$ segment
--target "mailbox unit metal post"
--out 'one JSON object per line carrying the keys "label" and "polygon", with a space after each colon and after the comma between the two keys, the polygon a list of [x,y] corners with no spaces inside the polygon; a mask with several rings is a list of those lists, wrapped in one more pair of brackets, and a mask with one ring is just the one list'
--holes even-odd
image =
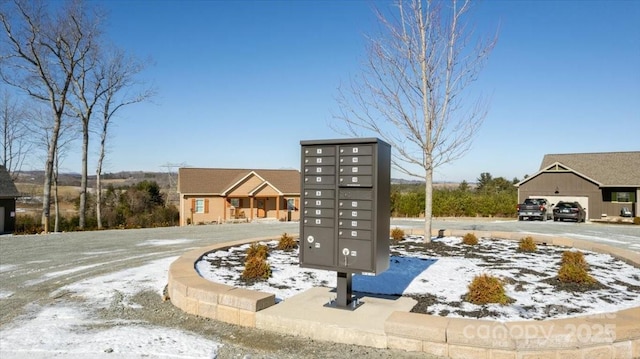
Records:
{"label": "mailbox unit metal post", "polygon": [[356,273],[380,273],[389,268],[390,182],[390,145],[376,138],[323,140],[301,141],[301,170],[303,174],[301,181],[300,267],[330,270],[338,271],[338,307],[346,306],[351,303],[351,274]]}

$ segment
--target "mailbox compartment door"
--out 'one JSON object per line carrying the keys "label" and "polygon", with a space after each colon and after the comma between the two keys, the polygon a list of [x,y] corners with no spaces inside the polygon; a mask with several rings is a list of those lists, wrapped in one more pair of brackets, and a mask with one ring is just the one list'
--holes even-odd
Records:
{"label": "mailbox compartment door", "polygon": [[335,266],[334,229],[329,228],[305,226],[303,235],[300,240],[301,266],[309,265],[312,266],[326,267]]}
{"label": "mailbox compartment door", "polygon": [[341,238],[339,241],[339,245],[337,249],[338,255],[338,268],[342,268],[348,271],[362,272],[374,272],[372,254],[372,245],[371,241],[348,239]]}

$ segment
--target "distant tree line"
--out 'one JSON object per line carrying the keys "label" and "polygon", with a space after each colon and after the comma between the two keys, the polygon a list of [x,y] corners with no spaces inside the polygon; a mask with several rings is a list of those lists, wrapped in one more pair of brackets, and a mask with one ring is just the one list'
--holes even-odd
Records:
{"label": "distant tree line", "polygon": [[[162,193],[160,187],[156,182],[145,180],[134,185],[117,187],[109,184],[102,195],[101,214],[102,229],[114,229],[119,228],[124,229],[175,226],[179,224],[179,212],[176,206],[166,203],[166,195]],[[99,229],[95,208],[96,198],[95,194],[88,194],[87,199],[90,204],[87,221],[82,229],[78,225],[78,215],[67,217],[61,216],[59,227],[60,231],[92,230]],[[16,233],[39,233],[45,231],[40,216],[27,215],[23,214],[18,216],[16,223]],[[76,200],[76,208],[79,208],[79,196]]]}
{"label": "distant tree line", "polygon": [[[433,188],[433,217],[516,217],[517,191],[514,184],[520,181],[514,178],[511,182],[502,177],[493,178],[490,173],[484,172],[477,180],[477,184],[473,189],[465,180],[455,188]],[[403,184],[401,185],[392,185],[391,196],[391,215],[395,217],[419,217],[424,215],[424,207],[425,195],[424,186],[420,184]]]}

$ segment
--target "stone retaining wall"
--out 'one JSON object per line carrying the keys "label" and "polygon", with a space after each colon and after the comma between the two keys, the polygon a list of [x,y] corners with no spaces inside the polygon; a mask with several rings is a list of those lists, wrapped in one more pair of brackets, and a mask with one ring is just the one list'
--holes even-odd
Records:
{"label": "stone retaining wall", "polygon": [[[550,358],[559,359],[627,359],[640,358],[640,306],[612,313],[553,320],[504,322],[471,319],[451,318],[396,311],[386,319],[384,325],[388,348],[422,352],[451,358],[516,359]],[[274,240],[278,238],[256,238],[226,243],[190,251],[172,263],[169,269],[168,293],[173,304],[188,313],[247,327],[256,327],[256,312],[275,304],[275,295],[211,282],[201,277],[195,270],[195,263],[208,253],[220,249],[258,241]],[[640,269],[640,253],[581,240],[541,235],[532,236],[535,242],[607,253]],[[480,238],[494,238],[519,240],[527,235],[523,233],[444,230],[444,236],[462,236],[470,231]]]}

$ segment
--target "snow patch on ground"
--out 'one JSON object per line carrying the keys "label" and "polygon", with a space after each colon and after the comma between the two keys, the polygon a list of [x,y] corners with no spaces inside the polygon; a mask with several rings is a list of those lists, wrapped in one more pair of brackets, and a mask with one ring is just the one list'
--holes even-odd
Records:
{"label": "snow patch on ground", "polygon": [[43,307],[32,320],[20,321],[0,333],[0,341],[2,345],[0,352],[2,358],[33,358],[34,353],[37,357],[69,356],[92,358],[105,353],[115,358],[216,358],[220,344],[197,336],[173,329],[148,326],[142,323],[136,324],[128,323],[124,326],[117,326],[107,329],[99,328],[106,323],[91,318],[90,313],[66,306]]}

